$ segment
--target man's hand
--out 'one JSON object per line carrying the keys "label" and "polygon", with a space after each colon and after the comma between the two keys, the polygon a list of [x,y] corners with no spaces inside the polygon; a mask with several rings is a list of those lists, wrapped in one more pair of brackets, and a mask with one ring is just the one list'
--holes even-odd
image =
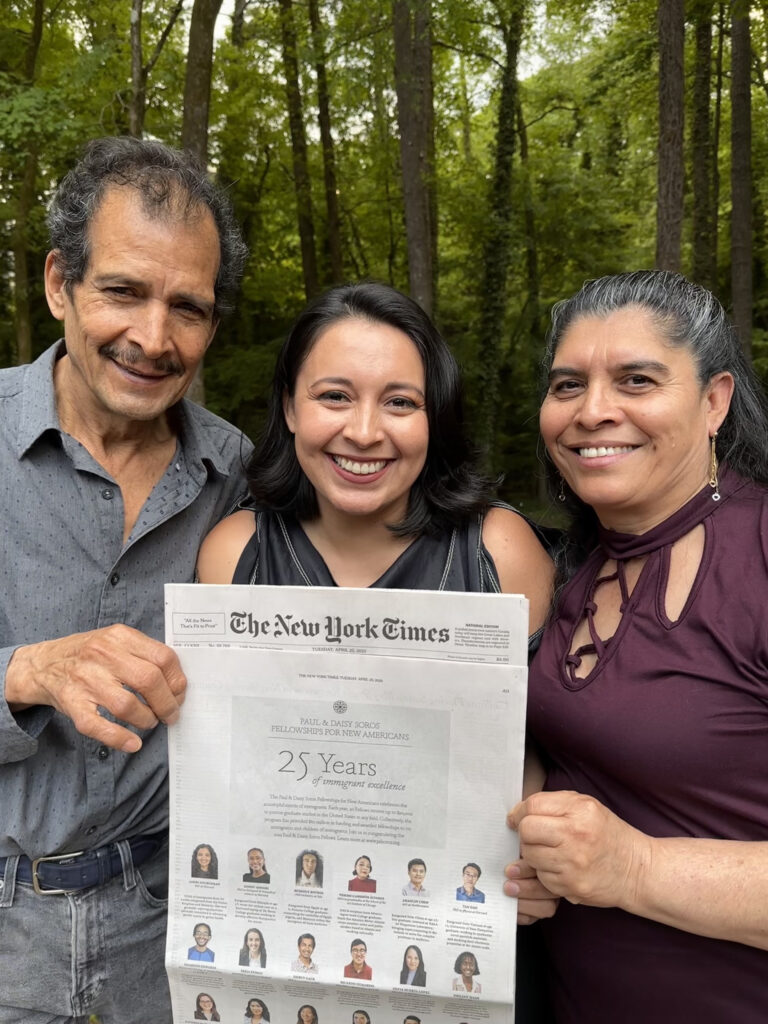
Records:
{"label": "man's hand", "polygon": [[506,895],[517,898],[517,924],[528,925],[553,916],[561,900],[546,888],[538,879],[534,868],[522,859],[511,863],[505,869],[506,880],[503,889]]}
{"label": "man's hand", "polygon": [[103,717],[98,710],[102,707],[122,722],[140,729],[151,729],[161,721],[169,725],[177,720],[187,683],[175,653],[165,645],[128,626],[114,625],[108,627],[22,647],[14,652],[7,669],[5,696],[13,711],[36,705],[51,706],[70,718],[79,732],[115,749],[132,754],[141,748],[141,739],[133,732]]}
{"label": "man's hand", "polygon": [[534,793],[516,806],[508,815],[508,825],[519,832],[521,857],[534,869],[540,882],[549,890],[575,904],[582,903],[599,907],[623,906],[634,897],[637,885],[651,858],[650,838],[620,819],[593,797],[570,791]]}

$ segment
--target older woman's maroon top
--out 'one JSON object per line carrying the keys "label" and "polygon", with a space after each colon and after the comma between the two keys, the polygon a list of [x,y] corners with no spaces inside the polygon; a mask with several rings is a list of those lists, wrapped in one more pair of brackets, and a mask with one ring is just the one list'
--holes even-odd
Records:
{"label": "older woman's maroon top", "polygon": [[[768,492],[726,471],[721,476],[722,501],[714,502],[708,486],[665,522],[640,537],[601,531],[601,543],[563,593],[554,622],[547,629],[530,673],[529,726],[551,761],[546,788],[591,794],[630,824],[651,835],[768,841]],[[743,944],[704,938],[616,910],[574,906],[563,901],[554,918],[544,925],[554,970],[553,989],[558,1024],[583,1024],[587,1021],[668,1024],[689,1020],[701,1024],[762,1024],[768,1017],[768,953]],[[569,654],[574,631],[586,613],[596,577],[607,558],[625,559],[642,554],[649,555],[613,638],[599,652],[597,664],[584,679],[573,672],[578,658]],[[664,614],[671,545],[700,523],[706,528],[703,558],[683,611],[674,623]]]}

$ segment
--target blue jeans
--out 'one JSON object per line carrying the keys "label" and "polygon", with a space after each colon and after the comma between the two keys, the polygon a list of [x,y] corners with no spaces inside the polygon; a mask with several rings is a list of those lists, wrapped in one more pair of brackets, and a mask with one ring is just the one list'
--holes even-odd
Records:
{"label": "blue jeans", "polygon": [[164,965],[167,912],[168,851],[166,846],[139,869],[134,868],[129,847],[125,841],[118,843],[124,872],[105,884],[70,894],[40,895],[30,885],[16,881],[16,858],[9,858],[0,894],[0,1024],[86,1024],[90,1014],[98,1014],[104,1024],[170,1024],[172,1017],[168,983]]}

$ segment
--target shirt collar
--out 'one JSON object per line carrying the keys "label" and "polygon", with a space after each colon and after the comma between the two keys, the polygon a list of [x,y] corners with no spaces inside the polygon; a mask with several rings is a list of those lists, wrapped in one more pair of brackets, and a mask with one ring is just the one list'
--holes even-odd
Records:
{"label": "shirt collar", "polygon": [[48,430],[53,430],[60,434],[61,430],[56,407],[53,379],[53,372],[56,361],[66,351],[63,339],[50,347],[25,369],[22,387],[22,406],[17,437],[17,457],[22,458],[39,438]]}

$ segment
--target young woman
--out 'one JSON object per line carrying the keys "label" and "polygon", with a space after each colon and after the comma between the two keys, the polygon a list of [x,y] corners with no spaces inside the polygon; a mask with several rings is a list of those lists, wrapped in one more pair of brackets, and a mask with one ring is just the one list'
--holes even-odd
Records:
{"label": "young woman", "polygon": [[217,856],[213,848],[208,844],[202,844],[198,845],[193,851],[191,859],[191,877],[214,880],[218,880],[218,863]]}
{"label": "young woman", "polygon": [[422,954],[420,948],[410,944],[406,949],[404,954],[402,968],[400,974],[400,984],[421,987],[425,987],[427,977]]}
{"label": "young woman", "polygon": [[260,930],[254,927],[249,929],[245,934],[244,941],[239,954],[239,966],[254,967],[265,968],[267,961],[267,953],[264,938]]}
{"label": "young woman", "polygon": [[392,288],[374,283],[333,288],[302,313],[290,332],[276,363],[268,423],[247,468],[253,508],[242,509],[222,522],[204,541],[197,570],[201,582],[404,588],[525,593],[530,601],[530,634],[539,630],[550,602],[552,571],[550,558],[528,523],[511,509],[492,505],[488,483],[478,470],[463,431],[458,368],[446,344],[419,306]]}
{"label": "young woman", "polygon": [[355,861],[352,879],[348,883],[348,891],[354,892],[375,893],[377,888],[376,880],[370,877],[372,869],[372,863],[369,857],[365,855],[362,855]]}

